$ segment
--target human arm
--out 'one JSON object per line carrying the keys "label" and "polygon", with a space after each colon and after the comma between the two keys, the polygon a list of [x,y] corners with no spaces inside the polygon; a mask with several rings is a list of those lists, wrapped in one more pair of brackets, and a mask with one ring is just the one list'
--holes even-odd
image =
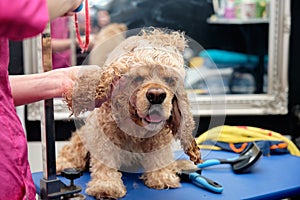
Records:
{"label": "human arm", "polygon": [[52,51],[55,52],[59,52],[64,51],[68,49],[70,49],[72,41],[72,40],[68,38],[64,39],[59,39],[53,38],[51,39]]}
{"label": "human arm", "polygon": [[13,98],[16,106],[22,105],[35,102],[41,100],[48,99],[56,97],[62,97],[66,93],[72,91],[73,86],[77,75],[81,67],[77,66],[73,67],[58,69],[43,73],[26,75],[19,75],[9,76],[12,93]]}

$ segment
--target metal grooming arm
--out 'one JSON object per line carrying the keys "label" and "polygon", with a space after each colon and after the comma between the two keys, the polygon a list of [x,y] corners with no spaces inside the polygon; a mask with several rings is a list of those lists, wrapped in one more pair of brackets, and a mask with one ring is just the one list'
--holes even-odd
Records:
{"label": "metal grooming arm", "polygon": [[[81,172],[74,169],[67,169],[62,172],[62,176],[63,176],[71,180],[71,184],[68,186],[64,184],[61,180],[57,178],[56,173],[55,134],[54,111],[53,103],[53,99],[47,99],[42,103],[41,110],[41,121],[42,145],[43,167],[43,177],[40,181],[40,186],[41,190],[40,195],[40,199],[50,199],[59,200],[63,198],[60,197],[64,197],[63,199],[72,199],[77,195],[78,199],[84,199],[84,196],[77,193],[81,192],[81,187],[75,186],[73,180],[80,177]],[[50,24],[48,24],[42,36],[42,55],[43,71],[46,72],[52,70],[52,52],[51,43]]]}

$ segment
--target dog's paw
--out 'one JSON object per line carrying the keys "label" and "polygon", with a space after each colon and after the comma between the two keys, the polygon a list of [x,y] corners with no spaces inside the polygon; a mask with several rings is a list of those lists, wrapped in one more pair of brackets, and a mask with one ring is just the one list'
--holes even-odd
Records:
{"label": "dog's paw", "polygon": [[89,182],[87,187],[86,192],[88,195],[93,196],[97,199],[117,199],[125,196],[126,194],[126,189],[122,181],[123,180],[115,181],[109,181],[97,180],[93,180]]}
{"label": "dog's paw", "polygon": [[174,173],[153,172],[152,172],[144,174],[141,178],[144,180],[145,185],[146,185],[151,188],[157,189],[176,188],[180,187],[180,180],[178,176]]}

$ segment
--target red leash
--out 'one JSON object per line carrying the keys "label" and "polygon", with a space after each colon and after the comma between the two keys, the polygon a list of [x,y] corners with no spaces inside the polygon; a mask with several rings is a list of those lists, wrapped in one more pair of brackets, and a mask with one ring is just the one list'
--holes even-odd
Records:
{"label": "red leash", "polygon": [[79,43],[80,48],[82,53],[88,50],[89,43],[90,29],[90,18],[89,13],[88,0],[85,0],[85,44],[81,39],[80,34],[78,26],[78,17],[76,12],[74,16],[75,20],[75,26],[77,39]]}

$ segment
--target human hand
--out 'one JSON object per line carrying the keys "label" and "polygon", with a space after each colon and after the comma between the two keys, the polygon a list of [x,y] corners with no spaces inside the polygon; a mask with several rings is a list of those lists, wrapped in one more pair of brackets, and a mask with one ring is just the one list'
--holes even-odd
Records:
{"label": "human hand", "polygon": [[53,70],[48,72],[49,73],[51,73],[50,77],[57,82],[57,91],[58,89],[57,93],[56,91],[57,97],[67,96],[65,95],[71,94],[77,78],[79,73],[83,66],[71,66],[73,67],[62,68]]}
{"label": "human hand", "polygon": [[76,117],[79,114],[88,110],[90,111],[96,108],[101,106],[110,96],[105,96],[101,98],[98,98],[96,93],[99,82],[99,78],[104,70],[96,65],[86,65],[84,66],[78,66],[58,69],[47,72],[48,73],[53,73],[48,75],[55,81],[56,87],[59,88],[57,97],[63,97],[69,108]]}
{"label": "human hand", "polygon": [[[72,112],[78,113],[86,109],[88,110],[92,110],[96,107],[99,107],[107,100],[104,98],[100,100],[90,101],[91,99],[95,98],[95,93],[98,82],[98,78],[101,73],[99,66],[93,65],[86,65],[84,66],[76,66],[65,68],[56,69],[48,72],[48,77],[51,77],[57,89],[56,93],[56,97],[63,97],[65,100],[68,106]],[[75,102],[80,102],[79,104]],[[89,88],[89,90],[85,89]],[[79,112],[76,111],[79,110]]]}
{"label": "human hand", "polygon": [[48,9],[50,20],[52,20],[58,17],[63,16],[69,16],[74,14],[74,10],[79,7],[83,0],[47,0],[48,8]]}

